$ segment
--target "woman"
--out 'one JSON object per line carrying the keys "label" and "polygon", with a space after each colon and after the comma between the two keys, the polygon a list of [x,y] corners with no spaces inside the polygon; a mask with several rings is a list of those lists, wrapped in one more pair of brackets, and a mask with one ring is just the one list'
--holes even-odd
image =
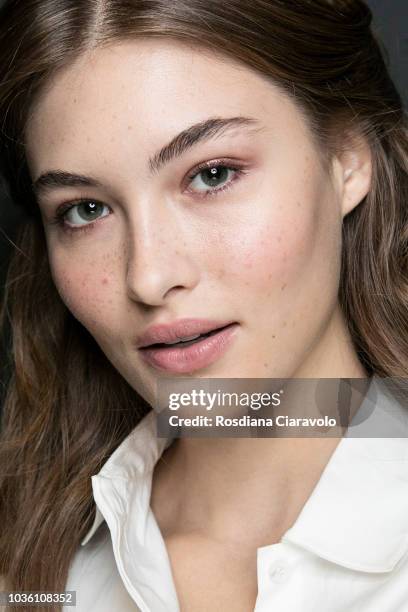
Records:
{"label": "woman", "polygon": [[[77,609],[84,611],[312,611],[401,611],[407,609],[406,482],[404,410],[373,378],[408,376],[407,244],[408,232],[407,125],[401,104],[370,28],[371,12],[361,0],[274,1],[114,0],[61,2],[56,0],[9,0],[2,9],[0,98],[3,170],[13,197],[29,213],[10,267],[3,317],[12,330],[11,378],[3,411],[0,478],[1,572],[9,591],[76,591]],[[367,379],[372,382],[359,410],[373,406],[386,416],[390,407],[402,424],[397,437],[371,438],[366,429],[356,441],[345,437],[180,439],[174,444],[156,436],[153,406],[157,383],[183,377],[208,378]],[[162,346],[180,339],[191,346]],[[212,331],[210,338],[193,337]]]}

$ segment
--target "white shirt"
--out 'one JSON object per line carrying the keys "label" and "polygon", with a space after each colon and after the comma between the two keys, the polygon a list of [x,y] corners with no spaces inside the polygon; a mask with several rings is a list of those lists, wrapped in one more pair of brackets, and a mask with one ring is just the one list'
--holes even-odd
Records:
{"label": "white shirt", "polygon": [[[263,546],[257,550],[258,593],[254,612],[408,612],[408,411],[389,394],[379,379],[373,378],[357,415],[366,414],[366,420],[348,430],[337,446],[312,493],[292,527],[286,531],[280,542]],[[156,437],[156,416],[151,411],[119,446],[92,480],[93,494],[97,509],[94,524],[84,539],[72,563],[66,588],[76,591],[76,612],[179,612],[179,606],[166,547],[150,505],[152,474],[156,462],[171,441]],[[64,612],[70,612],[74,608],[64,607]]]}

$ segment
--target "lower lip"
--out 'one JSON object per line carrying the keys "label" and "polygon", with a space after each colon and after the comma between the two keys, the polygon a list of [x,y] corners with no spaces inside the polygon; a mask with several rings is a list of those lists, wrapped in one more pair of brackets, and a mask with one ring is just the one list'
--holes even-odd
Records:
{"label": "lower lip", "polygon": [[186,373],[201,369],[213,363],[223,355],[231,343],[238,328],[238,324],[233,324],[224,328],[217,333],[203,339],[196,343],[184,348],[171,346],[164,348],[143,348],[139,349],[143,359],[153,366],[162,370],[174,373]]}

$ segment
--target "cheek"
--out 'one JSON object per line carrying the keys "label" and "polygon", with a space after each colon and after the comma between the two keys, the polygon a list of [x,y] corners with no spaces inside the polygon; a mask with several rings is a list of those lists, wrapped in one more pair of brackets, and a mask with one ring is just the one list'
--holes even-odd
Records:
{"label": "cheek", "polygon": [[278,283],[284,284],[295,281],[303,272],[315,250],[319,248],[319,228],[315,218],[315,212],[303,204],[301,209],[296,206],[297,214],[292,214],[291,209],[282,205],[277,206],[253,216],[247,223],[240,222],[235,228],[229,227],[228,235],[217,235],[213,247],[209,252],[207,264],[210,270],[218,270],[218,277],[249,287],[259,293],[276,287]]}
{"label": "cheek", "polygon": [[71,252],[68,258],[61,250],[51,251],[49,258],[52,276],[56,287],[61,299],[76,319],[94,336],[102,336],[112,329],[115,319],[115,296],[117,292],[114,281],[115,276],[113,272],[114,264],[114,257],[108,260],[103,257],[86,258],[83,254],[77,257]]}
{"label": "cheek", "polygon": [[252,203],[250,216],[233,215],[226,231],[216,236],[207,261],[208,267],[240,302],[250,305],[251,311],[261,310],[269,298],[274,307],[274,317],[286,320],[293,315],[294,310],[305,313],[312,311],[320,301],[320,309],[330,307],[335,297],[339,274],[341,239],[341,219],[334,201],[332,190],[326,180],[305,181],[301,184],[276,191],[269,184]]}

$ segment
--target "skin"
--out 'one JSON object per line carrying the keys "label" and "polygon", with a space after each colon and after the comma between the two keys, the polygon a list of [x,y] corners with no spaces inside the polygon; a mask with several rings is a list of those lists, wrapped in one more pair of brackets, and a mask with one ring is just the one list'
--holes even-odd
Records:
{"label": "skin", "polygon": [[[331,173],[324,166],[300,108],[273,84],[237,62],[172,41],[130,41],[88,53],[56,75],[35,103],[26,131],[27,157],[33,181],[46,171],[58,169],[90,176],[100,181],[102,187],[59,187],[39,196],[53,278],[63,302],[92,335],[117,370],[148,402],[153,400],[156,381],[164,374],[143,362],[135,347],[135,338],[151,324],[192,317],[239,321],[240,326],[233,344],[220,360],[191,375],[197,377],[240,378],[290,378],[363,377],[367,375],[358,360],[337,302],[341,249],[341,229],[344,216],[360,203],[370,188],[371,162],[367,144],[358,139],[331,162]],[[210,592],[214,593],[214,609],[249,610],[256,595],[256,547],[279,539],[296,518],[338,443],[338,439],[183,439],[169,449],[155,471],[151,503],[168,547],[181,603],[195,610],[208,609]],[[186,127],[214,116],[221,117],[251,116],[260,123],[252,132],[239,129],[203,142],[150,177],[147,159]],[[68,233],[52,222],[59,204],[90,197],[109,207],[110,214],[98,218],[86,231]],[[189,182],[188,178],[198,163],[223,159],[239,164],[246,172],[239,176],[229,173],[230,189],[204,199],[200,190],[209,190],[201,175]],[[182,561],[191,558],[192,550],[200,550],[202,590]],[[231,555],[235,560],[221,588],[217,576]],[[248,525],[247,516],[257,516],[256,525]]]}

